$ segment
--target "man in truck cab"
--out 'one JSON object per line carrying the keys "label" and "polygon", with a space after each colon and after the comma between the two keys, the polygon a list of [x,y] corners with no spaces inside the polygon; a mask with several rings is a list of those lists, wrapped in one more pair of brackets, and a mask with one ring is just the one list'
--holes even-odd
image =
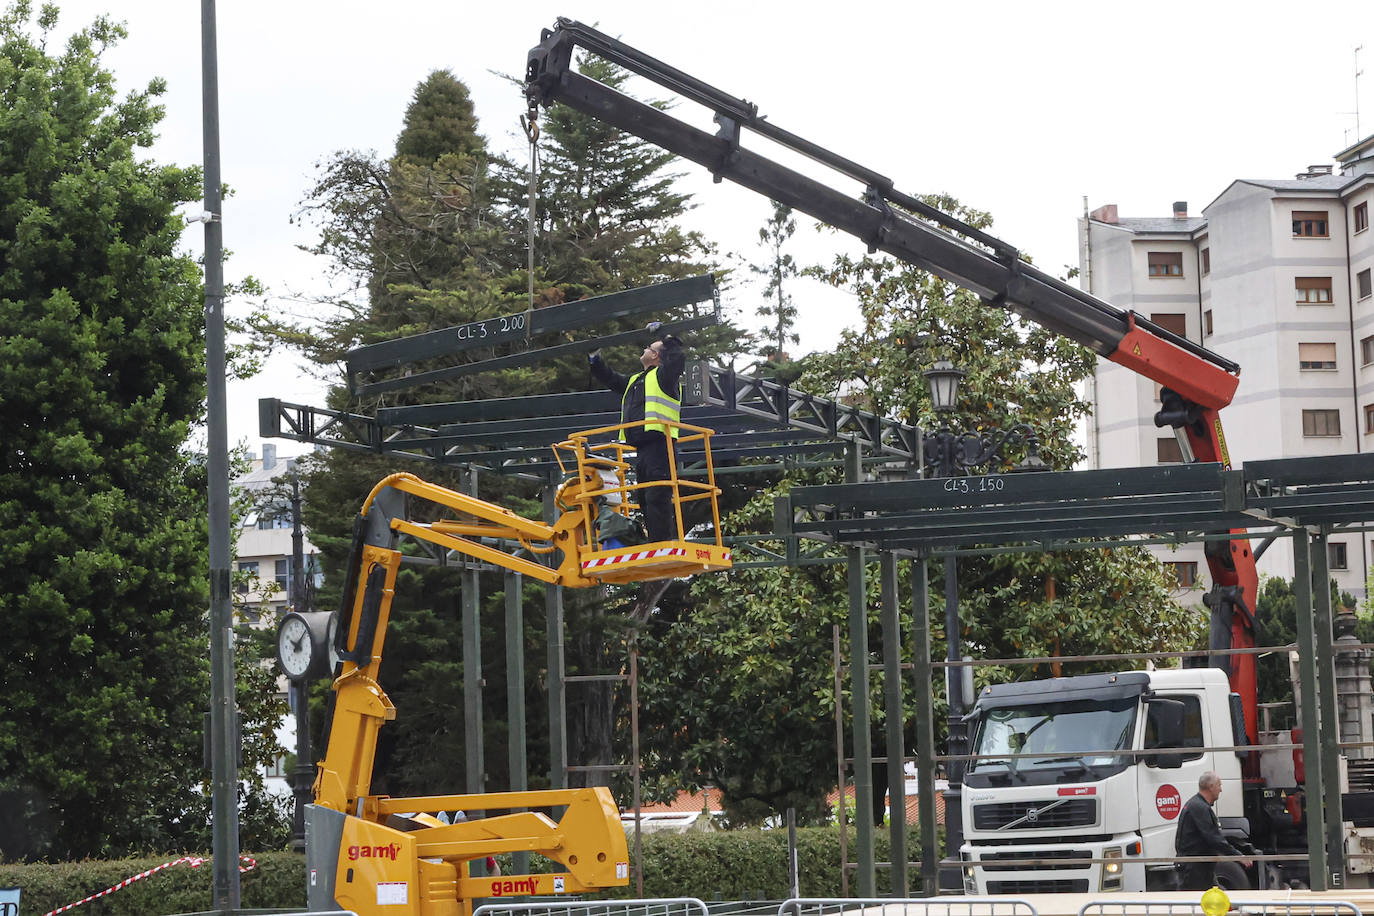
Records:
{"label": "man in truck cab", "polygon": [[[1219,822],[1213,808],[1222,791],[1221,779],[1214,771],[1208,770],[1199,777],[1198,791],[1184,806],[1179,817],[1175,841],[1178,856],[1239,856],[1245,854],[1233,846],[1222,834]],[[1216,862],[1181,862],[1176,865],[1182,890],[1207,890],[1217,883]],[[1248,869],[1252,860],[1242,859],[1240,864]]]}

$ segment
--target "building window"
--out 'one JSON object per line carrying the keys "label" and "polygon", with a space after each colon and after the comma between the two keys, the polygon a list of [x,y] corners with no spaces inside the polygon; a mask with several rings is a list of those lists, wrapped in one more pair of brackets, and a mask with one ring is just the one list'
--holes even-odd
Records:
{"label": "building window", "polygon": [[1332,304],[1332,281],[1330,277],[1297,277],[1295,281],[1295,299],[1297,304]]}
{"label": "building window", "polygon": [[1160,327],[1181,337],[1187,338],[1187,326],[1185,313],[1150,313],[1150,320]]}
{"label": "building window", "polygon": [[1327,211],[1294,211],[1292,217],[1292,233],[1294,237],[1302,237],[1325,238],[1329,236]]}
{"label": "building window", "polygon": [[[255,584],[259,571],[259,565],[257,561],[241,561],[236,565],[240,575],[234,589],[240,595],[248,594],[251,585]],[[249,580],[255,580],[251,584]]]}
{"label": "building window", "polygon": [[1354,207],[1354,231],[1357,233],[1361,232],[1368,228],[1368,213],[1367,202],[1363,202]]}
{"label": "building window", "polygon": [[1183,277],[1182,258],[1182,252],[1149,252],[1147,256],[1149,277]]}
{"label": "building window", "polygon": [[1362,360],[1362,365],[1368,365],[1374,362],[1374,336],[1363,338],[1360,343]]}
{"label": "building window", "polygon": [[1303,370],[1336,370],[1336,343],[1298,343],[1300,367]]}
{"label": "building window", "polygon": [[1371,287],[1371,269],[1365,269],[1357,274],[1357,280],[1358,298],[1361,299],[1369,298],[1374,291]]}
{"label": "building window", "polygon": [[1201,272],[1204,276],[1210,274],[1210,248],[1203,248],[1200,254]]}
{"label": "building window", "polygon": [[1368,405],[1364,408],[1365,424],[1365,433],[1374,433],[1374,404]]}
{"label": "building window", "polygon": [[1161,464],[1168,463],[1183,463],[1182,453],[1177,438],[1171,437],[1161,437],[1157,439],[1157,462]]}
{"label": "building window", "polygon": [[1328,565],[1330,570],[1344,570],[1348,569],[1347,551],[1347,545],[1343,542],[1328,542]]}
{"label": "building window", "polygon": [[1214,333],[1213,320],[1213,311],[1210,309],[1204,311],[1204,336],[1210,336]]}
{"label": "building window", "polygon": [[1197,583],[1198,564],[1194,561],[1189,562],[1181,561],[1172,561],[1164,563],[1174,574],[1178,588],[1193,588]]}
{"label": "building window", "polygon": [[1302,413],[1303,433],[1304,437],[1332,437],[1341,436],[1339,411],[1332,409],[1304,409]]}
{"label": "building window", "polygon": [[275,562],[275,581],[282,595],[286,595],[289,591],[290,565],[289,559],[277,559]]}

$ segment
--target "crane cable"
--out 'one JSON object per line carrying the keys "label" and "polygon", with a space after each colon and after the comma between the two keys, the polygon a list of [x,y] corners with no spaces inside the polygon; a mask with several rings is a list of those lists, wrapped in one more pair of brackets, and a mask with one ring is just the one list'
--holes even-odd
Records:
{"label": "crane cable", "polygon": [[528,277],[528,302],[525,320],[525,332],[527,346],[531,337],[533,313],[535,305],[534,280],[535,260],[535,236],[536,230],[538,171],[537,144],[539,135],[537,103],[531,102],[527,114],[519,118],[529,142],[530,156],[528,198],[528,235],[527,239],[528,259],[527,263]]}

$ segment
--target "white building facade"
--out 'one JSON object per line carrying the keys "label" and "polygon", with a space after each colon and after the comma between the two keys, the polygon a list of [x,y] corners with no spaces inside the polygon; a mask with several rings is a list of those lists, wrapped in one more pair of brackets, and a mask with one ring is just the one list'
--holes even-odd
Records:
{"label": "white building facade", "polygon": [[[1168,218],[1121,218],[1114,205],[1099,207],[1079,220],[1080,285],[1100,298],[1144,316],[1240,364],[1239,391],[1221,416],[1233,465],[1260,459],[1346,454],[1374,450],[1374,234],[1369,231],[1369,213],[1374,197],[1374,139],[1373,135],[1337,154],[1336,166],[1314,166],[1290,180],[1237,179],[1195,217],[1182,202]],[[1155,427],[1153,418],[1160,405],[1157,384],[1105,360],[1099,362],[1089,394],[1094,413],[1087,430],[1090,466],[1100,468],[1143,466],[1181,460],[1171,429]],[[1367,571],[1374,558],[1372,535],[1351,533],[1332,536],[1328,558],[1340,589],[1363,598]],[[1160,551],[1163,559],[1174,564],[1182,584],[1209,587],[1200,545]],[[1261,557],[1261,572],[1287,578],[1293,574],[1291,544],[1281,538]]]}

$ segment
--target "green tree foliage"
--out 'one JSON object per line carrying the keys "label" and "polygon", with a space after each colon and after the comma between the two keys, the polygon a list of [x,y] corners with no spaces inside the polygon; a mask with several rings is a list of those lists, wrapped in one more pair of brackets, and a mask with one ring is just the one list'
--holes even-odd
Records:
{"label": "green tree foliage", "polygon": [[176,206],[200,198],[198,173],[153,163],[141,152],[153,143],[161,81],[119,99],[100,54],[126,34],[104,17],[74,34],[60,55],[45,50],[57,10],[44,6],[32,33],[30,5],[20,1],[0,15],[0,396],[5,418],[4,448],[0,452],[0,524],[6,530],[0,579],[8,642],[0,675],[0,855],[12,858],[97,856],[175,846],[196,833],[201,773],[201,718],[208,684],[204,650],[206,597],[204,471],[183,449],[204,390],[201,289],[195,262],[176,251],[182,225]]}
{"label": "green tree foliage", "polygon": [[[547,110],[542,127],[536,253],[544,286],[560,289],[562,301],[704,273],[711,248],[699,234],[683,230],[677,222],[691,205],[688,196],[674,189],[680,174],[668,170],[675,157],[603,122],[559,104]],[[515,224],[526,223],[527,172],[507,166],[505,192]],[[629,74],[612,64],[591,56],[578,63],[580,73],[615,89],[622,89]],[[523,246],[524,232],[515,237]]]}
{"label": "green tree foliage", "polygon": [[405,127],[397,141],[396,155],[407,160],[432,163],[447,155],[455,154],[468,159],[481,159],[486,155],[485,144],[477,131],[477,122],[466,86],[449,71],[436,71],[417,87],[405,118]]}
{"label": "green tree foliage", "polygon": [[[1298,642],[1295,579],[1265,577],[1261,582],[1256,607],[1257,641],[1258,645],[1278,647],[1296,646]],[[1273,717],[1275,727],[1296,724],[1292,678],[1288,653],[1279,651],[1261,655],[1257,661],[1259,703],[1283,703],[1286,707]],[[1330,582],[1332,611],[1336,613],[1343,607],[1355,608],[1356,603],[1354,597],[1340,591],[1333,578]],[[1369,641],[1374,632],[1369,615],[1358,618],[1356,634],[1362,641]]]}
{"label": "green tree foliage", "polygon": [[762,330],[763,337],[771,342],[763,349],[763,355],[771,360],[782,362],[787,359],[787,346],[798,344],[800,339],[794,328],[798,313],[789,290],[791,281],[799,276],[801,271],[791,254],[785,249],[796,230],[796,221],[790,208],[773,200],[773,214],[758,232],[759,245],[766,251],[766,261],[749,264],[749,271],[753,276],[767,278],[762,293],[763,301],[757,309],[758,315],[770,321]]}

